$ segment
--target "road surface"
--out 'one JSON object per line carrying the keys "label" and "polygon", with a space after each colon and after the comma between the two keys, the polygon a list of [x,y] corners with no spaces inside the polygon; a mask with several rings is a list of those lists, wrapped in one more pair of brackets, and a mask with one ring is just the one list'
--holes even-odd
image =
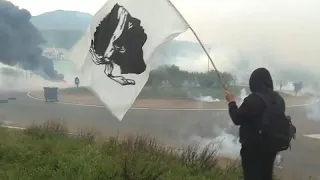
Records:
{"label": "road surface", "polygon": [[[0,120],[24,127],[29,125],[33,122],[40,123],[52,118],[57,119],[64,119],[71,131],[75,131],[80,127],[91,127],[99,131],[104,135],[130,134],[134,134],[138,133],[143,134],[148,133],[169,145],[175,146],[180,145],[188,141],[193,135],[209,139],[215,137],[220,134],[215,134],[217,128],[226,128],[228,132],[236,134],[237,130],[234,126],[230,126],[230,120],[226,111],[193,111],[177,110],[173,111],[157,110],[130,110],[121,123],[109,113],[108,110],[102,107],[85,107],[52,103],[47,103],[29,98],[25,92],[0,92],[2,98],[11,97],[16,97],[17,99],[8,103],[0,104]],[[316,176],[320,175],[320,140],[304,137],[305,134],[320,134],[320,122],[308,120],[306,110],[309,107],[294,107],[287,109],[288,114],[292,116],[293,121],[298,129],[297,139],[293,143],[292,151],[283,153],[284,160],[283,163],[283,168],[281,173],[285,179],[300,180],[307,179],[308,175]]]}

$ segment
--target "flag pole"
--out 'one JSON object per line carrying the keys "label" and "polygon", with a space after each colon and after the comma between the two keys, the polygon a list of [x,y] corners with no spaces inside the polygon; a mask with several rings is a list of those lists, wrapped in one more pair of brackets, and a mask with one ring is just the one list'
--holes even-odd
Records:
{"label": "flag pole", "polygon": [[198,36],[195,32],[193,28],[190,25],[185,19],[182,15],[177,9],[171,1],[172,0],[167,0],[170,5],[175,9],[179,16],[183,19],[190,29],[196,38],[199,43],[206,54],[206,55],[210,61],[216,72],[218,76],[220,82],[224,90],[228,90],[227,89],[224,83],[221,75],[214,63],[208,52],[205,48],[203,44]]}

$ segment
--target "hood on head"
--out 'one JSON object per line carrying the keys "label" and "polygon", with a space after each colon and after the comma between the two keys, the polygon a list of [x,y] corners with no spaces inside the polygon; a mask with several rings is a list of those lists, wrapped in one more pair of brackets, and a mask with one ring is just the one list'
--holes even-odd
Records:
{"label": "hood on head", "polygon": [[254,69],[253,73],[252,73],[249,81],[249,85],[251,92],[260,92],[273,91],[273,81],[269,71],[265,68],[259,68],[255,70]]}

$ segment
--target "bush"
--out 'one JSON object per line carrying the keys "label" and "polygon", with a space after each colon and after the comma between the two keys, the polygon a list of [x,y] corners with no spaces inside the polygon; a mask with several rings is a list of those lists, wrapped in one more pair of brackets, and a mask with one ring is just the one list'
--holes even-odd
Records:
{"label": "bush", "polygon": [[80,130],[78,135],[74,135],[67,133],[65,125],[52,120],[40,125],[33,125],[23,131],[0,128],[0,134],[2,137],[0,140],[0,179],[54,179],[58,180],[71,179],[78,179],[89,180],[93,179],[156,180],[173,180],[177,179],[196,180],[201,180],[212,179],[235,180],[241,178],[241,172],[238,166],[233,165],[226,169],[221,169],[217,164],[218,158],[215,151],[208,147],[201,151],[198,147],[192,146],[179,150],[167,147],[159,143],[156,139],[143,135],[128,136],[121,140],[117,137],[108,138],[103,141],[99,141],[93,137],[95,133],[88,131]]}
{"label": "bush", "polygon": [[[160,86],[164,83],[169,84],[174,87],[181,87],[185,85],[198,86],[205,88],[210,88],[214,87],[219,88],[217,87],[222,88],[220,79],[219,78],[216,71],[212,70],[208,72],[204,72],[198,73],[185,71],[180,69],[178,66],[174,65],[164,65],[155,69],[150,72],[149,78],[146,84],[149,86],[155,87],[159,87]],[[218,72],[221,76],[223,83],[227,86],[232,85],[230,84],[235,83],[236,79],[233,75],[227,72]]]}

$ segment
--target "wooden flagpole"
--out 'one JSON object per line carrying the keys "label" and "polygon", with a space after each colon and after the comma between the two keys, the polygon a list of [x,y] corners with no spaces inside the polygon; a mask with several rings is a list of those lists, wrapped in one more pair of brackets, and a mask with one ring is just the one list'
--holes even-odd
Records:
{"label": "wooden flagpole", "polygon": [[224,89],[224,90],[228,90],[227,89],[224,83],[221,75],[214,63],[208,52],[205,48],[203,44],[198,36],[195,32],[193,28],[190,25],[185,19],[182,15],[173,4],[170,0],[167,0],[170,5],[174,8],[179,15],[185,22],[188,26],[196,38],[199,43],[206,54],[206,55],[210,61],[216,72],[218,76],[219,80],[221,84]]}

